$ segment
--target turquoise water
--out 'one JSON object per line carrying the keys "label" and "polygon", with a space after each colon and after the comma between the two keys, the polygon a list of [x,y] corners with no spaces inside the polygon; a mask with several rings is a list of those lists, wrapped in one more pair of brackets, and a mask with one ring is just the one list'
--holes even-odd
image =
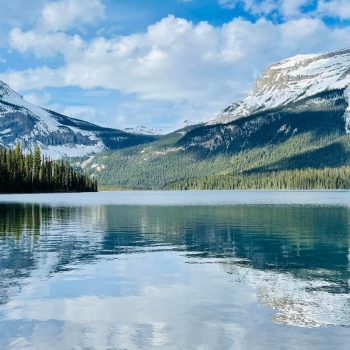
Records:
{"label": "turquoise water", "polygon": [[91,194],[19,195],[0,196],[0,349],[119,349],[348,349],[350,342],[350,191],[299,192],[237,191],[194,192],[111,192]]}

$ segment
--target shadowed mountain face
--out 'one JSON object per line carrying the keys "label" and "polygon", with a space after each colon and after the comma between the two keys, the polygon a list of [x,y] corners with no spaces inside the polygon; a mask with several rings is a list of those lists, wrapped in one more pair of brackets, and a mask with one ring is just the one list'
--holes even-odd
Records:
{"label": "shadowed mountain face", "polygon": [[261,112],[243,118],[239,118],[232,122],[225,124],[206,125],[188,132],[183,138],[179,140],[178,145],[184,147],[185,149],[203,154],[224,153],[236,153],[243,150],[247,150],[268,145],[277,145],[282,143],[296,135],[311,133],[320,138],[328,134],[346,134],[346,123],[344,116],[348,105],[343,96],[343,91],[334,91],[324,92],[295,103],[291,103],[287,106]]}
{"label": "shadowed mountain face", "polygon": [[0,81],[0,146],[7,147],[14,147],[17,142],[20,142],[25,150],[33,149],[34,145],[38,144],[44,154],[54,158],[82,156],[107,150],[114,150],[149,142],[155,140],[157,136],[128,133],[124,131],[110,128],[104,128],[88,122],[68,117],[33,105],[26,101],[3,82]]}

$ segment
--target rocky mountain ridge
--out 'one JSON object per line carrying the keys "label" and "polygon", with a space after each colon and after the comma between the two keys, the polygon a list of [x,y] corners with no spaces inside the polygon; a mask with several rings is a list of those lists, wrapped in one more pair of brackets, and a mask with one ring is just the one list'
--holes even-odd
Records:
{"label": "rocky mountain ridge", "polygon": [[328,133],[336,132],[345,134],[350,132],[350,110],[349,105],[350,97],[350,49],[330,53],[317,55],[300,55],[281,61],[270,66],[257,80],[254,89],[244,100],[236,102],[230,105],[215,118],[204,125],[187,133],[177,144],[188,150],[199,151],[205,154],[215,152],[234,152],[268,144],[280,143],[295,135],[307,132]]}
{"label": "rocky mountain ridge", "polygon": [[77,119],[68,117],[63,115],[34,105],[25,100],[5,83],[0,80],[0,146],[11,148],[19,141],[25,151],[32,149],[37,144],[41,149],[43,153],[53,159],[65,157],[74,157],[83,156],[108,150],[114,150],[152,141],[156,138],[152,135],[145,135],[129,133],[121,130],[101,127],[91,123]]}

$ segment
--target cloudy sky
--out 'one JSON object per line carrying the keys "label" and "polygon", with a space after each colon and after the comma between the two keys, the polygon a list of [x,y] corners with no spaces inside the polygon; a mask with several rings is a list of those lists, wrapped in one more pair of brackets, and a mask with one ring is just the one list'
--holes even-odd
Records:
{"label": "cloudy sky", "polygon": [[210,119],[224,107],[245,95],[253,85],[255,79],[269,64],[296,54],[321,52],[350,47],[350,0],[55,0],[0,0],[0,79],[6,82],[32,102],[68,115],[91,121],[102,125],[122,128],[143,125],[169,130],[181,125],[184,120],[198,121]]}

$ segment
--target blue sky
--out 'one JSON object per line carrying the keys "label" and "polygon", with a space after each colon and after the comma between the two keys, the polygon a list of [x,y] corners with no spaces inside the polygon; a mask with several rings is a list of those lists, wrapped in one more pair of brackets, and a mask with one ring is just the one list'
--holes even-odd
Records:
{"label": "blue sky", "polygon": [[350,0],[68,0],[0,0],[0,78],[33,103],[76,117],[103,125],[121,128],[143,125],[171,130],[182,125],[185,120],[200,121],[211,119],[223,108],[237,99],[244,97],[253,86],[255,78],[271,63],[297,54],[322,52],[350,47]]}

